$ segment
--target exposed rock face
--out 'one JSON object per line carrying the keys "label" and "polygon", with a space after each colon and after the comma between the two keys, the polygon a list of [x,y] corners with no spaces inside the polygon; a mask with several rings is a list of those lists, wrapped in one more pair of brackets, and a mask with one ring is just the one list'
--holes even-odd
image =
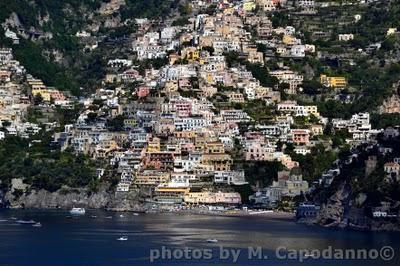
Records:
{"label": "exposed rock face", "polygon": [[5,201],[3,192],[0,190],[0,208],[6,207],[5,206]]}
{"label": "exposed rock face", "polygon": [[4,27],[17,28],[22,27],[22,24],[18,17],[18,15],[14,12],[13,12],[8,19],[6,19],[2,25]]}
{"label": "exposed rock face", "polygon": [[391,114],[392,113],[400,113],[400,97],[398,94],[394,94],[394,95],[387,99],[383,102],[379,109],[379,112],[382,114],[387,113]]}
{"label": "exposed rock face", "polygon": [[330,198],[325,206],[323,206],[317,218],[317,223],[327,227],[338,226],[343,223],[346,204],[348,200],[350,192],[346,186],[342,185],[338,191]]}
{"label": "exposed rock face", "polygon": [[103,15],[109,15],[119,10],[122,5],[125,5],[125,0],[111,0],[106,3],[102,3],[102,5],[98,12]]}
{"label": "exposed rock face", "polygon": [[51,192],[44,190],[40,190],[38,191],[34,190],[17,197],[10,192],[7,192],[5,196],[5,200],[10,202],[10,208],[32,208],[49,209],[56,208],[69,209],[75,206],[83,207],[91,209],[106,209],[120,211],[140,211],[144,209],[141,203],[140,205],[139,191],[134,190],[127,193],[116,193],[107,191],[106,187],[102,187],[97,193],[88,194],[87,189],[72,189],[68,190],[64,188],[55,192]]}
{"label": "exposed rock face", "polygon": [[121,17],[119,16],[115,16],[117,17],[110,17],[105,20],[103,24],[105,28],[114,28],[119,27],[123,25],[121,22]]}
{"label": "exposed rock face", "polygon": [[23,183],[23,179],[19,178],[13,178],[11,181],[11,193],[12,193],[17,190],[20,190],[24,191],[29,187],[28,185]]}
{"label": "exposed rock face", "polygon": [[355,201],[356,206],[363,206],[363,205],[367,199],[367,195],[364,193],[360,193],[356,196]]}
{"label": "exposed rock face", "polygon": [[393,221],[381,220],[375,220],[370,218],[366,215],[365,208],[363,205],[367,198],[367,196],[363,193],[358,194],[355,198],[355,200],[352,200],[353,197],[350,185],[342,184],[336,192],[336,193],[329,198],[327,202],[322,208],[317,218],[315,219],[314,223],[327,227],[345,228],[358,230],[379,231],[400,231],[400,226],[399,222],[395,223]]}

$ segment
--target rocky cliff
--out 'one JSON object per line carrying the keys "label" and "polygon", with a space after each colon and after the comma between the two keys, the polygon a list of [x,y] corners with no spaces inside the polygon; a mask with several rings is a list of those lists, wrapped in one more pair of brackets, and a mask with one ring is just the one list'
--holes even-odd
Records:
{"label": "rocky cliff", "polygon": [[0,190],[0,208],[6,207],[5,206],[5,201],[3,192]]}
{"label": "rocky cliff", "polygon": [[354,197],[352,190],[350,185],[344,183],[340,185],[338,190],[327,200],[326,204],[323,204],[320,212],[317,218],[313,222],[319,225],[326,227],[374,231],[400,231],[400,223],[392,220],[378,219],[373,219],[368,216],[364,203],[368,197],[365,194],[361,193]]}
{"label": "rocky cliff", "polygon": [[13,182],[12,188],[4,196],[4,202],[8,202],[8,207],[13,208],[29,208],[52,209],[54,208],[69,209],[74,206],[79,207],[83,207],[91,209],[103,209],[119,211],[140,211],[144,210],[143,204],[141,204],[141,191],[137,190],[131,190],[130,192],[116,193],[113,191],[109,191],[107,186],[103,185],[97,192],[93,193],[89,192],[86,188],[73,189],[64,187],[56,192],[51,192],[44,190],[32,190],[25,185],[22,188],[18,182]]}

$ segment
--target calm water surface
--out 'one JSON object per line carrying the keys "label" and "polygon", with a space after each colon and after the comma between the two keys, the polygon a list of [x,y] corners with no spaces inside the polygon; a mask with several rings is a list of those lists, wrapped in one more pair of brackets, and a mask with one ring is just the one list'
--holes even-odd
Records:
{"label": "calm water surface", "polygon": [[[335,249],[380,249],[384,246],[392,246],[396,256],[388,262],[381,259],[371,260],[326,260],[303,256],[305,265],[400,265],[400,233],[390,233],[355,232],[323,229],[318,227],[296,224],[291,221],[268,219],[261,217],[216,217],[192,215],[160,214],[142,214],[136,217],[131,213],[124,213],[122,218],[119,213],[90,211],[84,216],[68,218],[68,212],[58,211],[20,211],[2,210],[0,214],[0,265],[49,265],[53,266],[90,265],[215,265],[300,265],[298,252],[296,258],[283,260],[281,256],[289,257],[290,250],[315,249],[322,251],[331,247]],[[13,218],[40,221],[44,227],[35,228],[30,225],[18,225]],[[256,255],[249,259],[249,247],[254,250],[262,246],[262,260]],[[185,248],[191,251],[190,256],[202,256],[202,259],[185,259],[180,257]],[[233,255],[222,257],[227,253],[221,253],[221,249],[239,253],[234,263]],[[128,236],[128,241],[116,241],[120,236]],[[206,239],[217,239],[219,243],[207,243]],[[169,258],[168,252],[175,253],[175,259]],[[157,257],[164,251],[164,259]],[[207,257],[203,253],[212,252]],[[150,262],[151,253],[154,261]],[[275,252],[279,247],[279,255]]]}

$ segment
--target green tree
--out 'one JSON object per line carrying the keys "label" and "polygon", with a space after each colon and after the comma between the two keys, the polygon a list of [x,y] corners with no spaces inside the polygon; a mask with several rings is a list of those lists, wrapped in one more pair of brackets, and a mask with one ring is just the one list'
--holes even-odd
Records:
{"label": "green tree", "polygon": [[123,131],[124,129],[124,121],[126,118],[125,116],[121,115],[117,115],[117,116],[107,121],[106,125],[109,130],[114,131]]}

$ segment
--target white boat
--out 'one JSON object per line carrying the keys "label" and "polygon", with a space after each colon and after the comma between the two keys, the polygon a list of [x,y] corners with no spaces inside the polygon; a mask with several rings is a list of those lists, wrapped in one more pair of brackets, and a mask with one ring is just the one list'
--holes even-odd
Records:
{"label": "white boat", "polygon": [[139,214],[137,213],[133,213],[133,216],[139,216]]}
{"label": "white boat", "polygon": [[127,241],[128,239],[128,237],[121,237],[116,240],[120,241]]}
{"label": "white boat", "polygon": [[206,242],[211,243],[216,243],[219,241],[216,239],[207,239]]}
{"label": "white boat", "polygon": [[17,220],[16,223],[21,224],[34,224],[37,223],[33,220]]}
{"label": "white boat", "polygon": [[42,227],[42,224],[39,222],[36,223],[31,226],[36,227]]}
{"label": "white boat", "polygon": [[71,209],[70,212],[71,215],[84,215],[85,213],[85,209],[83,208],[75,208],[75,207]]}
{"label": "white boat", "polygon": [[121,218],[124,218],[124,215],[122,214],[121,213],[119,217]]}

